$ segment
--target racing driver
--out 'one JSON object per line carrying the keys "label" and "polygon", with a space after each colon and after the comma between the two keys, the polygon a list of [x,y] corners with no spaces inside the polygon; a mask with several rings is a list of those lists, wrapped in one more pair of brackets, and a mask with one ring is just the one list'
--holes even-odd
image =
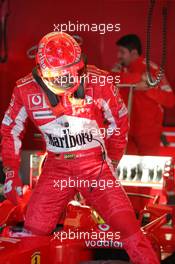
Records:
{"label": "racing driver", "polygon": [[[126,107],[118,94],[114,93],[113,84],[107,81],[101,86],[98,80],[100,76],[109,75],[95,67],[85,67],[80,47],[74,38],[63,32],[54,32],[46,35],[40,41],[36,58],[37,64],[31,74],[17,81],[9,107],[5,114],[2,124],[2,153],[4,169],[6,174],[5,186],[4,190],[6,197],[14,203],[18,203],[22,194],[22,185],[18,173],[20,158],[21,141],[27,118],[31,119],[40,130],[45,140],[48,154],[41,175],[30,199],[26,214],[25,228],[38,235],[47,235],[52,233],[64,208],[73,197],[78,190],[85,198],[88,204],[95,208],[104,219],[115,231],[120,232],[123,245],[133,264],[159,264],[158,259],[150,243],[141,232],[132,207],[126,194],[119,182],[115,179],[114,170],[123,154],[127,141],[128,124]],[[104,180],[106,184],[103,190],[97,185],[85,185],[72,188],[68,185],[64,188],[55,187],[54,182],[69,179],[77,181],[79,179],[88,182]],[[103,138],[100,132],[102,127],[107,132]],[[87,78],[80,78],[85,70]]]}

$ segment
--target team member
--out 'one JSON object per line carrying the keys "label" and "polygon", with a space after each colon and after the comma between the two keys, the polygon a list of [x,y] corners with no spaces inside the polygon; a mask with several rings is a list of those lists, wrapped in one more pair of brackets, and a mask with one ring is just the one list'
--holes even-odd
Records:
{"label": "team member", "polygon": [[[11,102],[2,123],[2,152],[3,162],[6,169],[6,176],[5,191],[7,198],[16,203],[22,192],[20,181],[18,176],[19,158],[22,132],[28,116],[40,130],[45,138],[48,154],[42,173],[31,197],[26,215],[25,228],[39,235],[49,235],[55,227],[64,208],[77,191],[81,192],[89,204],[93,206],[113,229],[121,232],[121,239],[133,263],[138,264],[155,264],[159,263],[151,246],[140,230],[131,205],[121,185],[116,183],[111,164],[111,159],[115,165],[121,158],[125,148],[128,128],[127,111],[120,97],[115,97],[113,93],[113,85],[107,83],[103,86],[99,86],[98,78],[95,84],[94,77],[100,77],[102,72],[98,68],[93,68],[93,72],[87,72],[88,79],[77,78],[84,65],[81,55],[81,50],[77,42],[70,36],[64,33],[55,32],[45,36],[39,44],[37,58],[38,67],[34,69],[32,74],[19,80],[14,90]],[[91,188],[84,186],[73,188],[67,186],[63,189],[54,187],[54,181],[63,180],[68,182],[68,178],[75,181],[82,179],[90,182],[102,180],[113,182],[103,190],[98,186]],[[105,126],[109,132],[104,139],[98,131]],[[120,129],[120,134],[116,133],[116,129]]]}
{"label": "team member", "polygon": [[[142,48],[140,39],[135,35],[130,35],[124,36],[116,42],[118,49],[117,57],[119,63],[113,70],[121,73],[121,83],[130,84],[136,84],[133,95],[131,116],[130,121],[130,127],[127,150],[127,154],[152,155],[158,155],[160,146],[160,138],[162,130],[163,114],[163,107],[172,107],[175,102],[175,97],[171,87],[167,80],[165,76],[157,87],[151,88],[147,85],[146,80],[146,62],[142,54]],[[128,90],[125,88],[119,90],[126,104],[127,103],[128,97]],[[158,66],[151,62],[151,74],[155,77],[158,70]]]}

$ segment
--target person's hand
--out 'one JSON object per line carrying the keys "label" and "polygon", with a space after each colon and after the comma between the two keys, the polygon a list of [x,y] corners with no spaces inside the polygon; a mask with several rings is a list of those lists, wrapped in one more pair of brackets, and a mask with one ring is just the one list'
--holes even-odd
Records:
{"label": "person's hand", "polygon": [[113,68],[112,67],[112,72],[121,72],[122,68],[122,65],[120,64],[115,64]]}
{"label": "person's hand", "polygon": [[[147,83],[147,78],[145,72],[141,77],[141,78],[140,82],[136,83],[136,86],[134,90],[142,91],[146,91],[150,89],[150,85],[149,87]],[[156,78],[152,77],[153,81],[155,81],[155,79]],[[154,89],[156,88],[155,86]],[[153,88],[152,86],[151,88]]]}
{"label": "person's hand", "polygon": [[147,81],[146,76],[144,73],[141,77],[141,78],[140,82],[136,83],[136,84],[135,90],[143,91],[147,91],[149,88],[148,84],[147,86]]}
{"label": "person's hand", "polygon": [[118,160],[111,160],[112,164],[114,168],[114,170],[116,170],[119,162]]}
{"label": "person's hand", "polygon": [[18,173],[13,170],[9,168],[5,168],[4,171],[6,176],[5,180],[4,189],[4,193],[5,197],[9,200],[15,205],[17,205],[19,202],[19,198],[23,196],[22,185],[22,183],[20,177],[19,178]]}
{"label": "person's hand", "polygon": [[137,82],[135,87],[134,90],[139,91],[146,91],[150,89],[150,88],[145,81],[142,81],[138,83]]}

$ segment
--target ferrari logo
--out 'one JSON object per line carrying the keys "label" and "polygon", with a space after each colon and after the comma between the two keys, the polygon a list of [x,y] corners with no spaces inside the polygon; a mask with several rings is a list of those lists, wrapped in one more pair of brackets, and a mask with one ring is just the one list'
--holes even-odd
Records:
{"label": "ferrari logo", "polygon": [[40,260],[40,252],[36,252],[32,255],[31,260],[31,264],[40,264],[41,263]]}

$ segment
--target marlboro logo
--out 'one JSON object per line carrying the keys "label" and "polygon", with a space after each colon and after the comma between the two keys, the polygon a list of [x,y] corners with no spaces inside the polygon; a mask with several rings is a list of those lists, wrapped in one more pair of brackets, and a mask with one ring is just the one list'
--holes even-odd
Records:
{"label": "marlboro logo", "polygon": [[78,133],[75,135],[73,135],[69,134],[69,129],[65,130],[63,130],[63,135],[62,137],[58,137],[54,136],[51,134],[46,133],[47,136],[49,140],[49,144],[55,147],[63,148],[67,148],[67,149],[76,147],[77,146],[81,146],[86,144],[90,142],[92,142],[93,138],[91,132],[87,133],[81,132],[83,133]]}

